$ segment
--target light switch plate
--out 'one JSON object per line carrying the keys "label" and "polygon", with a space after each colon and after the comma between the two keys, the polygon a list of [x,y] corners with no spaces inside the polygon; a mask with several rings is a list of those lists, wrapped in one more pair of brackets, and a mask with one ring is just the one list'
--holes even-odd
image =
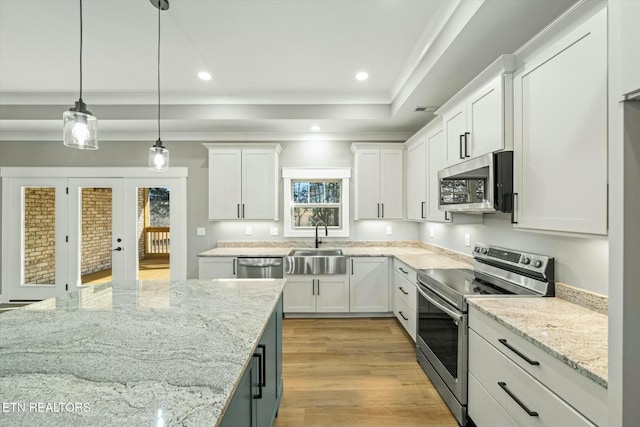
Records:
{"label": "light switch plate", "polygon": [[271,227],[270,230],[270,235],[273,236],[277,236],[278,234],[278,227]]}
{"label": "light switch plate", "polygon": [[246,235],[248,236],[252,235],[252,228],[250,227],[246,227]]}
{"label": "light switch plate", "polygon": [[464,237],[465,241],[464,242],[465,246],[469,247],[470,245],[470,234],[465,234]]}
{"label": "light switch plate", "polygon": [[204,236],[206,235],[206,231],[205,227],[197,227],[196,231],[196,235],[199,236]]}
{"label": "light switch plate", "polygon": [[433,238],[434,240],[435,234],[434,228],[430,228],[429,231],[429,236],[432,240]]}
{"label": "light switch plate", "polygon": [[391,235],[392,233],[392,228],[391,226],[387,226],[386,229],[386,233],[387,235]]}

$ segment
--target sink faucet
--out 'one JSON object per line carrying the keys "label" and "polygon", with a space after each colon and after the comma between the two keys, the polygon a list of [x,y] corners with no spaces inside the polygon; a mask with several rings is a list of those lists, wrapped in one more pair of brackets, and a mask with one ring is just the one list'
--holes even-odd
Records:
{"label": "sink faucet", "polygon": [[322,242],[319,238],[318,235],[318,228],[320,225],[324,225],[325,231],[325,236],[328,236],[328,229],[326,223],[322,221],[320,221],[316,224],[315,231],[315,248],[319,248],[319,244],[323,243]]}

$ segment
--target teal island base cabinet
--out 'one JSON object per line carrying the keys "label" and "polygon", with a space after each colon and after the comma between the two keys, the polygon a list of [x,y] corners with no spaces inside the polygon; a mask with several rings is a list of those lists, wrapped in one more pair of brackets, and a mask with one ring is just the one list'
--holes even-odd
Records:
{"label": "teal island base cabinet", "polygon": [[249,363],[242,376],[220,423],[220,427],[264,427],[273,426],[279,409],[283,391],[282,370],[282,296],[276,306]]}

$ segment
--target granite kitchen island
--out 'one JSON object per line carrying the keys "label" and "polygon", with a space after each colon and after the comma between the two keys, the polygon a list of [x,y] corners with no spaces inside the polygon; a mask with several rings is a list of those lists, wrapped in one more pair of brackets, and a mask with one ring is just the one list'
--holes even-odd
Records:
{"label": "granite kitchen island", "polygon": [[221,423],[242,378],[255,363],[255,354],[265,330],[277,316],[285,281],[281,279],[245,280],[192,280],[172,282],[145,282],[88,287],[61,298],[53,298],[0,315],[0,425],[70,426],[74,425],[215,426]]}

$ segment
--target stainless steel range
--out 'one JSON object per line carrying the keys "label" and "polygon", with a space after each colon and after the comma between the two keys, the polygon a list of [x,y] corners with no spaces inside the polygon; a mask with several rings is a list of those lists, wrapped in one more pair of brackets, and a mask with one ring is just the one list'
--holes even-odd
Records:
{"label": "stainless steel range", "polygon": [[531,296],[554,296],[554,259],[546,256],[508,249],[479,244],[473,249],[474,269],[430,269],[418,270],[417,345],[417,359],[461,426],[465,426],[467,421],[468,307],[466,297],[526,295]]}

